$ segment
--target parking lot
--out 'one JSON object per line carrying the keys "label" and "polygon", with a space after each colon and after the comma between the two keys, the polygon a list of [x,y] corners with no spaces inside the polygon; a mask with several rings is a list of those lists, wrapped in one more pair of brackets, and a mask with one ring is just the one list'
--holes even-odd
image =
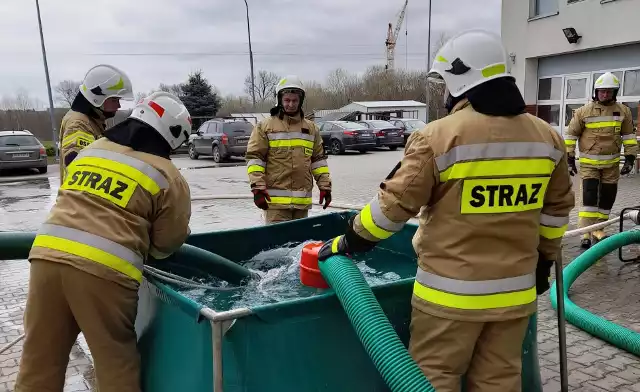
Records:
{"label": "parking lot", "polygon": [[[568,330],[570,382],[572,391],[640,392],[640,359],[601,341],[569,325]],[[619,273],[620,264],[615,254],[606,257],[584,274],[572,287],[571,296],[574,302],[588,310],[633,330],[640,331],[640,291],[637,284],[640,274],[637,267],[629,266]],[[0,231],[35,231],[44,220],[54,200],[59,182],[57,166],[44,175],[0,176]],[[403,155],[403,150],[393,151],[381,149],[365,154],[348,152],[344,155],[331,155],[328,159],[333,181],[333,199],[336,204],[364,205],[375,195],[380,183]],[[191,186],[192,197],[212,195],[242,194],[251,195],[243,160],[217,166],[209,157],[191,161],[186,155],[172,157]],[[0,347],[22,333],[22,318],[28,287],[28,264],[25,260],[0,261]],[[262,224],[261,213],[249,199],[233,200],[193,201],[192,232],[248,227]],[[559,392],[558,342],[556,316],[549,303],[548,294],[539,298],[539,320],[538,347],[541,371],[546,392]],[[68,370],[66,391],[90,391],[94,380],[88,349],[81,338],[74,348]],[[0,356],[0,392],[12,392],[22,347],[20,343]],[[614,210],[615,214],[624,207],[638,204],[636,191],[640,186],[640,175],[621,178],[619,195]],[[578,238],[565,241],[564,250],[565,265],[580,253]],[[314,205],[311,215],[330,212]],[[577,220],[577,210],[573,210],[570,229],[575,227]],[[576,184],[576,205],[580,205],[579,190]],[[314,201],[318,200],[318,190],[314,189]],[[613,233],[617,229],[613,227],[608,230]]]}

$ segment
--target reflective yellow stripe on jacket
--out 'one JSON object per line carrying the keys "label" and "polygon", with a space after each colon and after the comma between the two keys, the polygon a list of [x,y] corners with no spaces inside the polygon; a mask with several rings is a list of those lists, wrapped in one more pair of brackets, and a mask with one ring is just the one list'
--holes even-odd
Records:
{"label": "reflective yellow stripe on jacket", "polygon": [[109,267],[139,282],[142,280],[143,262],[143,258],[139,255],[131,250],[117,243],[102,237],[83,231],[58,225],[48,224],[43,224],[34,241],[33,246],[52,249],[58,251],[82,257]]}
{"label": "reflective yellow stripe on jacket", "polygon": [[259,159],[252,159],[247,162],[247,173],[260,172],[265,172],[266,166],[266,162],[263,161]]}
{"label": "reflective yellow stripe on jacket", "polygon": [[312,192],[302,191],[293,191],[273,189],[268,189],[267,191],[269,195],[271,200],[268,204],[293,205],[299,205],[308,206],[312,205]]}
{"label": "reflective yellow stripe on jacket", "polygon": [[314,175],[318,175],[326,173],[329,173],[329,169],[327,163],[327,161],[323,159],[312,163],[311,166],[311,170]]}
{"label": "reflective yellow stripe on jacket", "polygon": [[269,148],[278,148],[282,147],[286,148],[291,147],[303,147],[308,148],[313,150],[314,146],[315,139],[313,135],[308,134],[300,132],[271,132],[267,134],[269,141]]}
{"label": "reflective yellow stripe on jacket", "polygon": [[596,166],[601,165],[609,165],[619,163],[620,159],[620,154],[599,155],[585,154],[581,154],[579,158],[580,163],[584,163],[590,165]]}
{"label": "reflective yellow stripe on jacket", "polygon": [[566,146],[576,146],[578,139],[578,137],[577,136],[569,135],[564,135],[564,141]]}
{"label": "reflective yellow stripe on jacket", "polygon": [[168,189],[168,183],[164,175],[152,166],[142,161],[127,155],[107,150],[93,149],[85,149],[80,152],[77,157],[67,169],[67,175],[60,189],[83,191],[110,201],[122,208],[126,207],[136,188],[140,186],[153,195],[157,194],[162,189]]}
{"label": "reflective yellow stripe on jacket", "polygon": [[622,137],[622,143],[625,145],[638,145],[637,140],[635,132],[634,134],[624,135]]}
{"label": "reflective yellow stripe on jacket", "polygon": [[585,127],[591,129],[598,128],[613,127],[617,127],[616,131],[620,131],[620,128],[622,124],[622,117],[618,116],[599,116],[595,117],[588,117],[584,119]]}
{"label": "reflective yellow stripe on jacket", "polygon": [[540,214],[540,227],[539,231],[541,236],[548,239],[553,239],[562,238],[568,228],[569,218],[568,216],[564,217],[558,217],[545,214]]}
{"label": "reflective yellow stripe on jacket", "polygon": [[377,194],[372,201],[364,207],[360,214],[360,220],[365,229],[374,237],[380,240],[388,238],[402,229],[406,222],[395,222],[388,219],[381,209]]}
{"label": "reflective yellow stripe on jacket", "polygon": [[493,309],[524,305],[536,301],[535,275],[531,274],[503,279],[480,281],[465,281],[443,277],[418,269],[414,286],[414,295],[422,300],[445,307],[469,310]]}
{"label": "reflective yellow stripe on jacket", "polygon": [[63,148],[73,144],[81,147],[85,147],[95,141],[95,136],[89,133],[82,131],[77,131],[72,133],[71,133],[64,137],[61,144]]}
{"label": "reflective yellow stripe on jacket", "polygon": [[554,148],[554,146],[543,142],[506,142],[504,143],[489,143],[457,146],[435,159],[440,181],[463,180],[460,213],[467,214],[501,213],[518,212],[542,208],[545,192],[552,173],[564,153]]}

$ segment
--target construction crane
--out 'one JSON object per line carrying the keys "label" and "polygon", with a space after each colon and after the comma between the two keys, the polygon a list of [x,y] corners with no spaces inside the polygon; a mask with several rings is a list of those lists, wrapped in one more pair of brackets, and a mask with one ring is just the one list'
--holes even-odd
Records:
{"label": "construction crane", "polygon": [[408,0],[405,0],[404,5],[402,8],[394,30],[391,23],[388,24],[388,33],[387,38],[385,42],[387,53],[387,63],[384,69],[390,70],[394,69],[395,52],[395,48],[397,40],[405,15],[408,3]]}

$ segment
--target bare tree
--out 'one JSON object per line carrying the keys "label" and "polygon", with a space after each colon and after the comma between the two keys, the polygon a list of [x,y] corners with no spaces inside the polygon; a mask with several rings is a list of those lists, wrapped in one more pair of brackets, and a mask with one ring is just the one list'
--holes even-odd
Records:
{"label": "bare tree", "polygon": [[67,107],[71,106],[79,90],[80,82],[72,80],[63,80],[56,85],[54,89],[56,94],[56,102],[63,106]]}
{"label": "bare tree", "polygon": [[[280,76],[276,73],[263,70],[260,70],[256,76],[254,86],[256,101],[263,102],[273,99],[275,95],[275,90],[280,79]],[[250,75],[245,78],[244,86],[244,90],[247,95],[251,96],[251,89],[252,85]]]}
{"label": "bare tree", "polygon": [[161,83],[158,88],[161,91],[168,92],[178,97],[181,97],[183,93],[182,84],[173,84],[169,85],[167,84]]}

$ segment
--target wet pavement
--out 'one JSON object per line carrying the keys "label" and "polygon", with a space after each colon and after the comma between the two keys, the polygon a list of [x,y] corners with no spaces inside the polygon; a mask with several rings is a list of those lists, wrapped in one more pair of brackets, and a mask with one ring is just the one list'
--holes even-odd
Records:
{"label": "wet pavement", "polygon": [[[570,391],[593,391],[640,392],[640,359],[601,341],[567,324]],[[637,284],[640,274],[637,266],[627,266],[619,273],[620,264],[615,253],[607,256],[581,276],[571,288],[571,298],[575,303],[592,312],[640,333],[640,291]],[[0,177],[0,231],[35,231],[44,220],[54,201],[59,182],[57,165],[46,176]],[[402,150],[394,152],[382,150],[367,154],[353,154],[329,157],[334,187],[334,203],[365,205],[376,192],[379,184],[402,156]],[[241,161],[220,166],[205,158],[194,161],[185,156],[178,156],[173,159],[190,184],[192,196],[241,194],[250,195],[245,169]],[[0,261],[0,348],[22,334],[22,319],[28,286],[28,263],[24,260]],[[261,211],[254,207],[251,199],[194,201],[191,227],[193,232],[249,227],[261,224]],[[556,315],[549,303],[547,294],[539,300],[539,323],[538,344],[541,370],[545,392],[560,391]],[[92,391],[94,377],[87,345],[80,337],[72,352],[68,369],[65,391]],[[12,391],[17,374],[22,345],[21,341],[0,356],[0,392]],[[619,193],[614,212],[624,207],[640,204],[636,191],[640,185],[640,175],[621,178]],[[579,239],[565,240],[564,259],[566,264],[575,258],[579,252]],[[310,215],[330,212],[314,205]],[[573,210],[571,228],[577,223],[577,210]],[[617,232],[617,226],[613,226],[608,232]],[[318,199],[317,188],[314,192],[314,201]],[[577,205],[580,196],[576,185]]]}

